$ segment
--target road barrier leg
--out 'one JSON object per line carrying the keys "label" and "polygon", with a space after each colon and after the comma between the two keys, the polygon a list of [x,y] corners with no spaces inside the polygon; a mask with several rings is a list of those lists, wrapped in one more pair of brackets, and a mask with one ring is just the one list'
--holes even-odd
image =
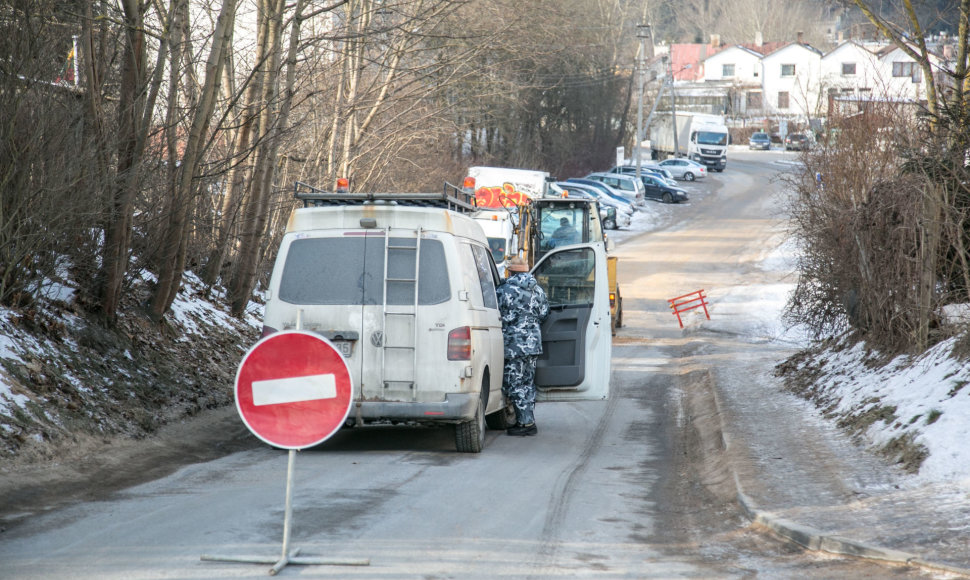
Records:
{"label": "road barrier leg", "polygon": [[202,555],[200,559],[204,561],[217,561],[274,565],[269,571],[269,575],[274,576],[289,564],[300,565],[332,565],[355,566],[370,566],[370,559],[343,559],[329,558],[299,557],[300,548],[289,550],[290,534],[290,524],[292,512],[292,486],[295,461],[296,449],[289,449],[288,458],[285,503],[283,541],[280,559],[245,556],[234,556]]}

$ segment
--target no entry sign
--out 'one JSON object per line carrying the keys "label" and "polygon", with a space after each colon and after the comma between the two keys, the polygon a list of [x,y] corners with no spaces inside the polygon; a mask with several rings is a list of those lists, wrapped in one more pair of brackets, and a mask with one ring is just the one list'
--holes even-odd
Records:
{"label": "no entry sign", "polygon": [[246,426],[260,439],[274,446],[287,449],[301,449],[319,444],[334,434],[345,420],[349,412],[353,394],[352,379],[345,360],[338,349],[321,336],[306,331],[285,331],[270,335],[257,342],[243,358],[236,376],[235,395],[237,409]]}

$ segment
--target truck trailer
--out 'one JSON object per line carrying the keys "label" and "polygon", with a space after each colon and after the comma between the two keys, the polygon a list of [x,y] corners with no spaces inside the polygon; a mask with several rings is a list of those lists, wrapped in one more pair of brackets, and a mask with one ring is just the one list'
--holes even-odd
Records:
{"label": "truck trailer", "polygon": [[[723,171],[727,162],[727,151],[729,140],[729,133],[722,116],[678,111],[675,116],[670,114],[658,114],[650,124],[650,147],[652,159],[661,159],[669,157],[685,157],[703,164],[713,171]],[[676,128],[673,124],[676,117]]]}

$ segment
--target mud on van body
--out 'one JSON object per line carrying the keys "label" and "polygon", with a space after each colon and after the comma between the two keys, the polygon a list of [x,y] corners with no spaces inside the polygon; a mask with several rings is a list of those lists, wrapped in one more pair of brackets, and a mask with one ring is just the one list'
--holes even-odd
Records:
{"label": "mud on van body", "polygon": [[272,273],[264,318],[265,334],[299,327],[322,334],[343,352],[352,373],[356,393],[347,423],[357,425],[379,422],[456,423],[456,446],[460,452],[480,452],[486,426],[503,429],[514,424],[514,411],[502,393],[503,343],[495,289],[501,279],[489,254],[489,245],[478,223],[459,213],[435,207],[412,207],[378,203],[298,208],[291,216]]}

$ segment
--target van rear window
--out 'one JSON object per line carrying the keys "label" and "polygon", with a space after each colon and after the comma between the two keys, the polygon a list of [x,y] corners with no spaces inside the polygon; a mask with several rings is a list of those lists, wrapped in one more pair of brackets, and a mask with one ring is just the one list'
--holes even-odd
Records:
{"label": "van rear window", "polygon": [[[384,285],[384,238],[376,236],[356,236],[348,237],[306,238],[293,241],[288,250],[280,283],[279,298],[293,304],[322,305],[373,305],[383,303]],[[451,294],[443,245],[439,240],[422,239],[420,249],[419,304],[425,305],[442,303],[448,300]],[[416,251],[411,249],[394,249],[393,246],[415,247],[416,238],[390,238],[388,277],[388,304],[397,305],[414,304],[414,282],[393,280],[413,279]]]}

